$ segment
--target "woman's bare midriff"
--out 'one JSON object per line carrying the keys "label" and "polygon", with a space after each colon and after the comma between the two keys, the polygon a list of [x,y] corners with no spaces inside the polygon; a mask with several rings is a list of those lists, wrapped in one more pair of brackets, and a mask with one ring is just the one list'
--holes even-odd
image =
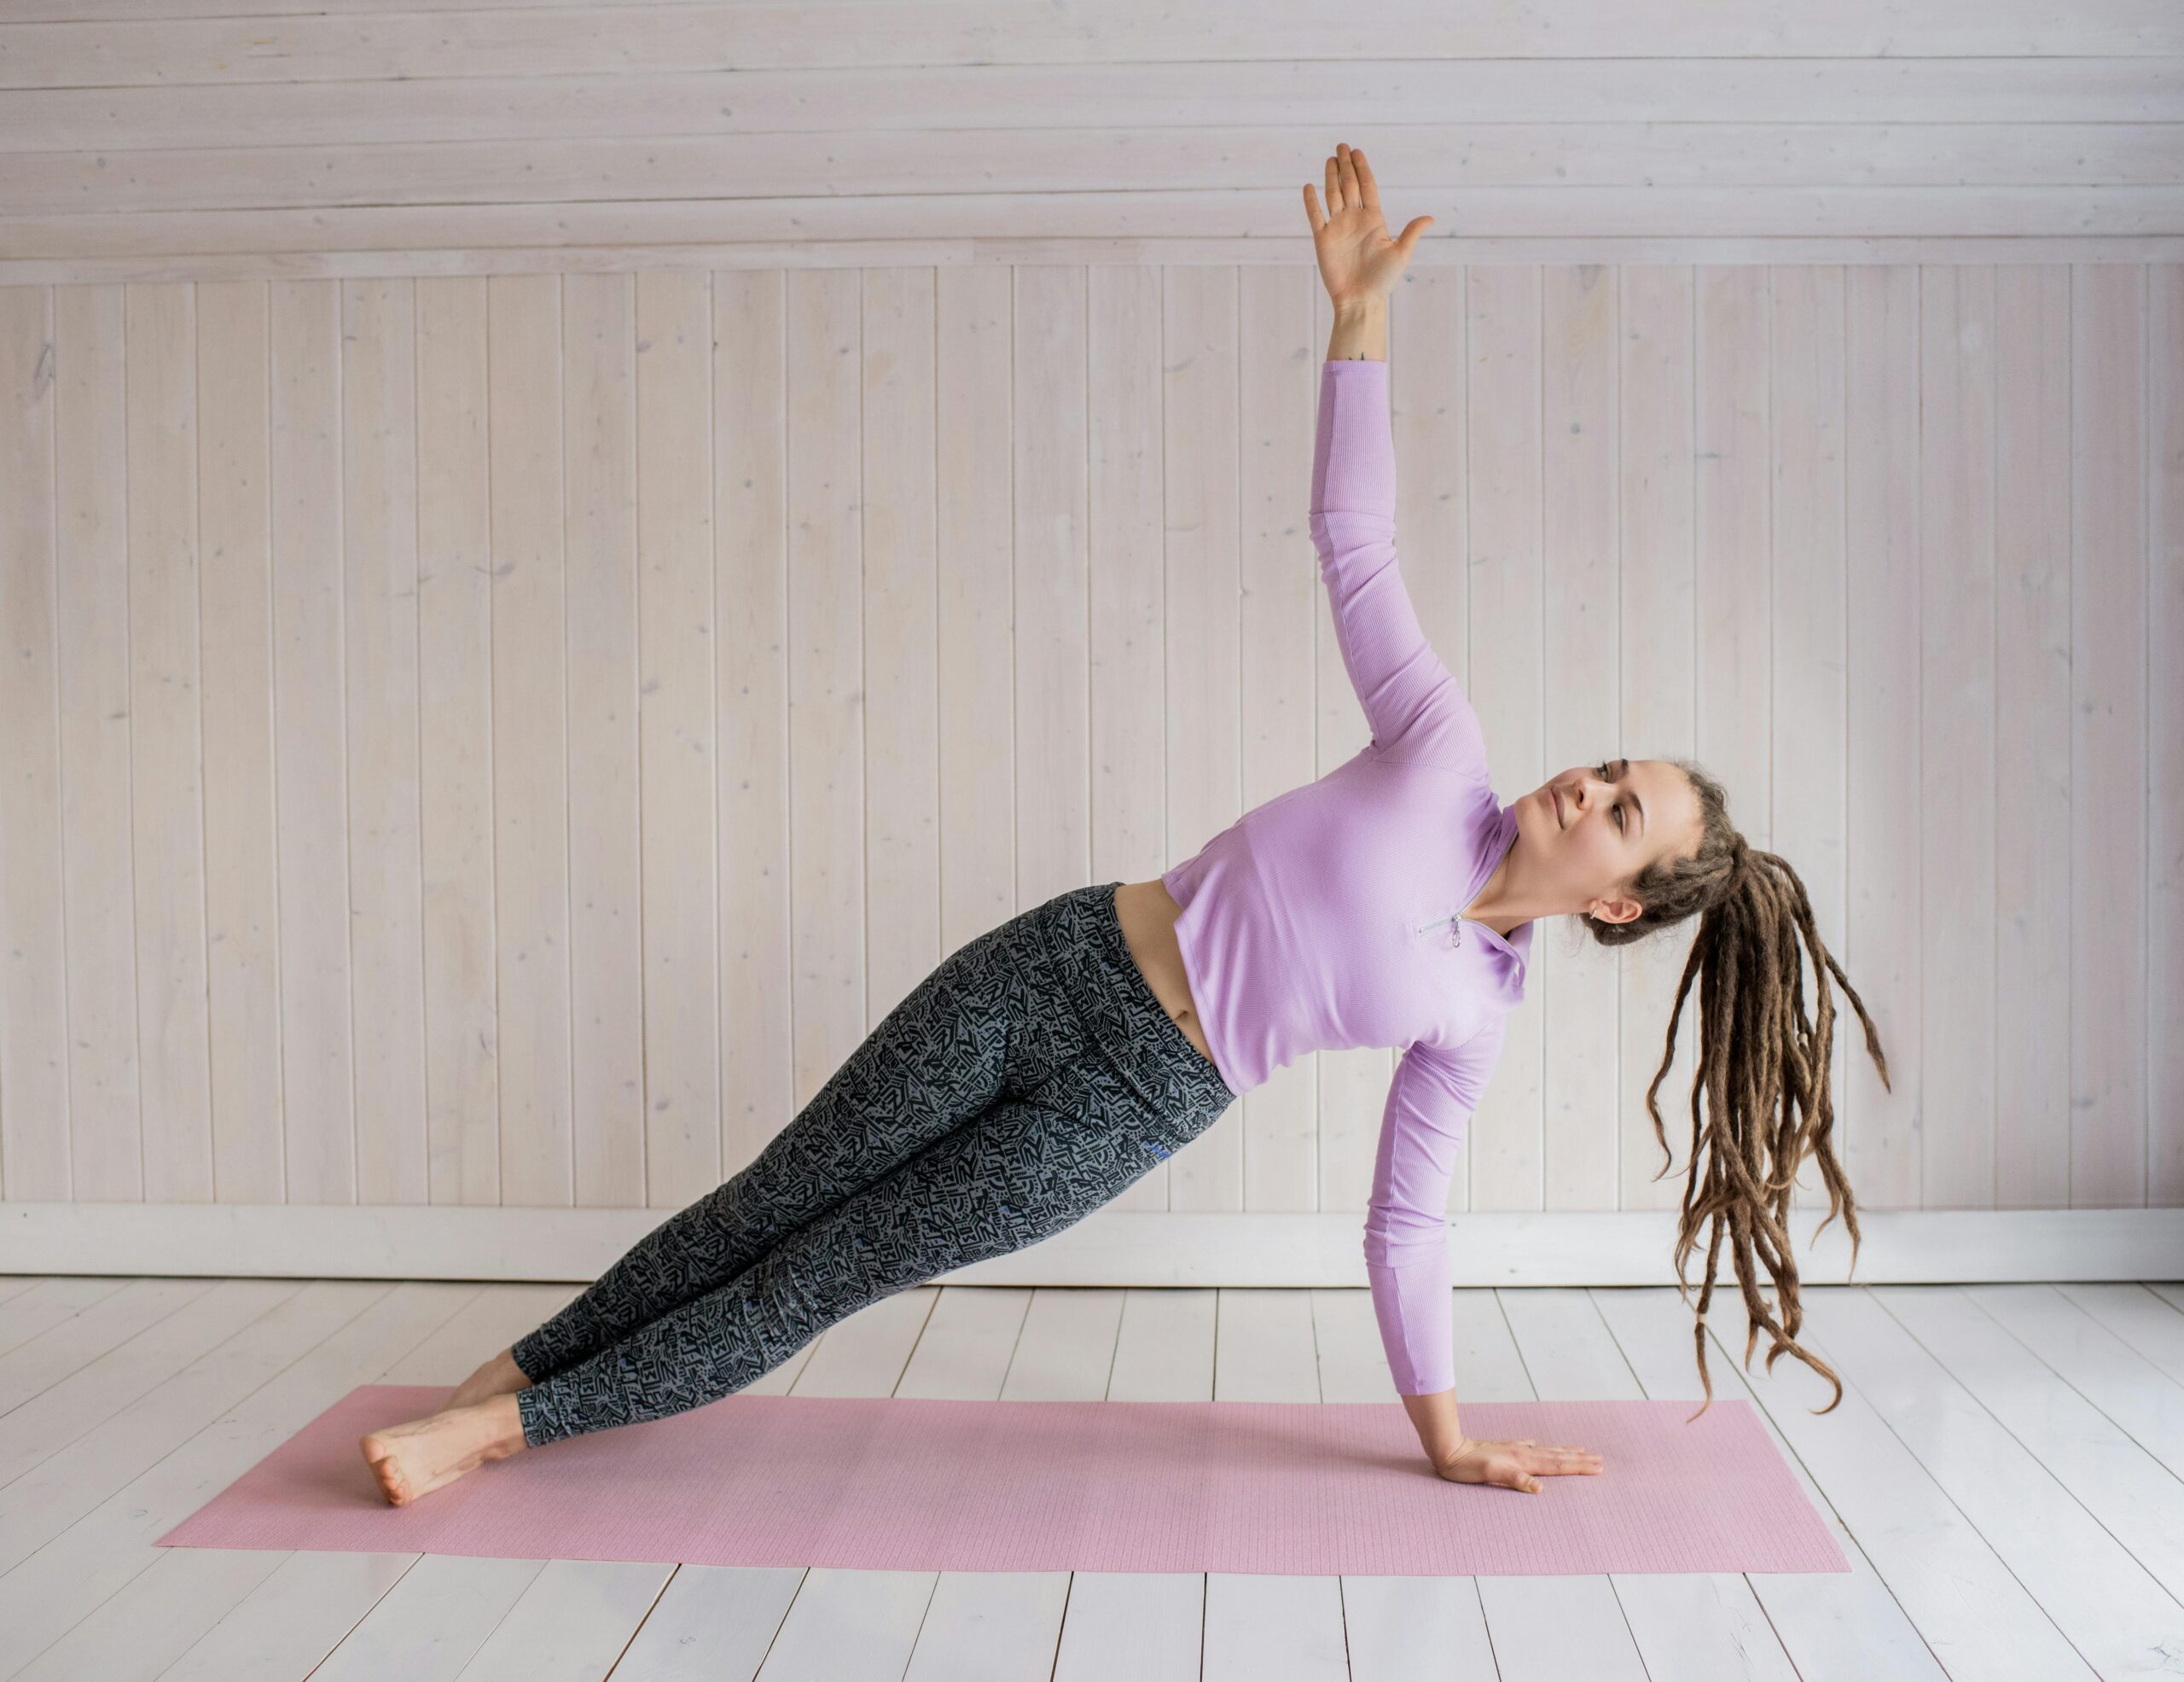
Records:
{"label": "woman's bare midriff", "polygon": [[1173,928],[1182,911],[1159,877],[1142,882],[1121,884],[1114,892],[1119,923],[1131,955],[1157,1000],[1202,1056],[1213,1061],[1195,1008]]}

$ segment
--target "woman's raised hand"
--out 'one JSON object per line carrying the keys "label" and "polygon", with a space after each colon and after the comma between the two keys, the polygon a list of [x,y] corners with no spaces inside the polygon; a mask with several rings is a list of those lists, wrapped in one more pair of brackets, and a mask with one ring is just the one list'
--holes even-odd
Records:
{"label": "woman's raised hand", "polygon": [[1539,1446],[1533,1440],[1496,1440],[1468,1439],[1452,1454],[1435,1464],[1439,1476],[1451,1481],[1491,1484],[1538,1493],[1542,1488],[1537,1476],[1563,1474],[1598,1474],[1603,1466],[1599,1454],[1571,1446]]}
{"label": "woman's raised hand", "polygon": [[1338,305],[1385,299],[1407,265],[1418,238],[1434,219],[1429,216],[1416,217],[1393,241],[1388,236],[1372,171],[1362,153],[1341,143],[1326,163],[1327,213],[1321,214],[1310,183],[1303,189],[1320,270],[1332,300]]}

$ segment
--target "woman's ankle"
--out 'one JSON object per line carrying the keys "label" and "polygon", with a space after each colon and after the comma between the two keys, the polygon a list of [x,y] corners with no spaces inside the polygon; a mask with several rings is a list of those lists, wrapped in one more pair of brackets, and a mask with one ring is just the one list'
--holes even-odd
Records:
{"label": "woman's ankle", "polygon": [[473,1406],[489,1398],[514,1393],[530,1387],[531,1381],[514,1362],[511,1352],[505,1350],[482,1365],[450,1394],[453,1406]]}

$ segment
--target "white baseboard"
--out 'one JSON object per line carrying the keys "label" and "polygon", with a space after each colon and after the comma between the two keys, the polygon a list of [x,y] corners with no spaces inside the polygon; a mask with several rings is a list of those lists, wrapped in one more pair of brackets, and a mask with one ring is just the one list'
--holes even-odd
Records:
{"label": "white baseboard", "polygon": [[[0,1202],[0,1274],[589,1282],[673,1212],[653,1209],[496,1208],[485,1207]],[[1321,1287],[1364,1286],[1362,1213],[1156,1213],[1105,1208],[1033,1247],[938,1276],[944,1283],[995,1285]],[[2184,1208],[2015,1211],[1873,1211],[1862,1213],[1858,1283],[2184,1279]],[[1673,1212],[1488,1212],[1449,1217],[1454,1278],[1461,1286],[1672,1284]],[[1790,1231],[1801,1282],[1844,1283],[1850,1250],[1838,1220],[1814,1240],[1819,1212],[1794,1211]],[[1706,1248],[1703,1235],[1687,1275],[1696,1285]],[[1734,1279],[1725,1244],[1716,1278]]]}

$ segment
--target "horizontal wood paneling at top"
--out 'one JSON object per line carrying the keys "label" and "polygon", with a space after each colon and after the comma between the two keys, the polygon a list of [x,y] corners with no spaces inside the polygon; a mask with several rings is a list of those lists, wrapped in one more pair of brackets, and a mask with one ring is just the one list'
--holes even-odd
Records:
{"label": "horizontal wood paneling at top", "polygon": [[[41,134],[7,159],[1,202],[9,214],[97,214],[380,206],[800,201],[915,196],[948,203],[986,194],[1013,202],[1036,194],[1075,203],[1093,230],[1118,209],[1101,195],[1199,195],[1202,218],[1237,215],[1238,195],[1262,197],[1290,178],[1311,178],[1295,137],[1246,128],[1074,128],[1008,133],[1009,178],[996,183],[994,132],[976,128],[834,132],[818,147],[809,134],[769,132],[624,137],[407,139],[374,143],[206,143],[130,150],[103,132],[96,151],[61,150]],[[1863,194],[1934,187],[1989,194],[2003,188],[2175,188],[2184,175],[2184,123],[2013,123],[1699,122],[1447,122],[1419,134],[1377,122],[1344,130],[1369,156],[1385,154],[1403,180],[1385,191],[1447,216],[1434,233],[1473,237],[1519,189],[1565,197],[1577,188],[1712,189],[1721,195],[1827,188]]]}
{"label": "horizontal wood paneling at top", "polygon": [[[1798,125],[1821,127],[1846,148],[1866,143],[1915,160],[1926,148],[1908,129],[1974,125],[2024,125],[2067,143],[2070,125],[2173,124],[2184,119],[2184,92],[2167,57],[1711,59],[1418,59],[1398,53],[1383,61],[945,66],[864,71],[754,68],[526,78],[496,74],[399,80],[262,81],[244,98],[218,84],[18,89],[0,104],[0,151],[118,153],[226,145],[264,147],[704,136],[793,137],[821,162],[834,141],[874,132],[930,146],[961,134],[1011,142],[1083,131],[1087,145],[1067,166],[1079,182],[1102,180],[1148,151],[1174,151],[1173,170],[1235,166],[1218,178],[1253,183],[1250,165],[1287,156],[1310,171],[1324,154],[1326,131],[1357,141],[1390,183],[1405,158],[1449,159],[1451,141],[1549,129],[1576,148],[1606,125],[1658,125],[1668,137],[1716,125],[1764,125],[1780,144],[1795,144]],[[1459,187],[1494,157],[1473,146],[1458,152],[1443,184]],[[996,154],[981,191],[1009,190],[1014,151]],[[1188,128],[1147,124],[1147,113],[1188,109]]]}
{"label": "horizontal wood paneling at top", "polygon": [[[9,1202],[678,1208],[746,1164],[938,960],[982,931],[1075,886],[1153,878],[1251,806],[1330,771],[1365,745],[1304,525],[1326,298],[1310,269],[1111,265],[507,275],[0,288],[0,1191]],[[1391,313],[1403,573],[1423,626],[1478,707],[1504,801],[1605,757],[1693,758],[1722,782],[1742,831],[1798,868],[1821,934],[1875,1016],[1894,1081],[1884,1090],[1839,990],[1830,1071],[1837,1151],[1875,1211],[2184,1205],[2184,1061],[2158,1026],[2178,1016],[2180,769],[2184,286],[2175,265],[1558,265],[1414,268]],[[1693,925],[1618,955],[1558,917],[1540,929],[1527,998],[1465,1144],[1452,1210],[1672,1210],[1682,1198],[1700,1001],[1690,997],[1659,1098],[1670,1172],[1645,1108]],[[1392,1050],[1319,1051],[1282,1069],[1120,1200],[1126,1213],[1362,1212]],[[1822,1206],[1805,1166],[1799,1228]]]}
{"label": "horizontal wood paneling at top", "polygon": [[[2184,96],[2172,10],[2129,0],[2090,11],[1953,8],[1920,18],[1745,13],[1703,18],[1670,0],[1447,21],[1430,8],[1330,22],[1308,7],[1254,15],[1248,32],[1167,7],[1072,26],[1009,5],[978,25],[956,12],[922,25],[890,8],[886,30],[816,29],[803,9],[678,4],[0,22],[0,284],[976,263],[1300,264],[1310,256],[1298,190],[1344,137],[1435,218],[1420,263],[2164,261],[2184,233]],[[1148,125],[1147,112],[1188,110],[1188,125]],[[1985,251],[1934,242],[2018,242]]]}
{"label": "horizontal wood paneling at top", "polygon": [[[2060,49],[2030,32],[2041,28],[2067,31],[2077,42],[2143,43],[2150,50],[2169,23],[2164,9],[2146,0],[2099,0],[2063,17],[2023,0],[1996,5],[1935,5],[1907,20],[1888,0],[1847,0],[1823,23],[1786,0],[1761,0],[1729,16],[1699,17],[1667,0],[1637,5],[1628,0],[1565,0],[1548,21],[1524,15],[1467,20],[1471,39],[1528,39],[1549,50],[1560,50],[1568,31],[1601,20],[1641,19],[1708,42],[1746,41],[1751,54],[1804,39],[1789,31],[1830,29],[1838,48],[1909,53],[1914,40],[1954,50],[1971,50],[1976,42],[1992,53]],[[693,6],[723,11],[723,0],[15,0],[8,15],[11,21],[57,22],[282,17],[301,14],[365,18],[385,13],[583,9],[630,19],[667,6]],[[793,9],[802,16],[834,8],[833,17],[852,19],[874,4],[901,6],[901,0],[806,0]],[[1400,28],[1440,21],[1438,13],[1414,3],[1380,8],[1373,15]],[[1210,5],[1199,9],[1166,8],[1157,15],[1162,20],[1228,20],[1226,11]],[[1289,26],[1310,24],[1318,15],[1299,9],[1283,21]],[[741,4],[732,9],[742,19],[767,9]],[[1481,37],[1485,29],[1508,32],[1505,37]]]}
{"label": "horizontal wood paneling at top", "polygon": [[[26,216],[0,220],[0,247],[26,259],[154,260],[399,249],[473,253],[564,244],[649,247],[844,239],[931,239],[938,218],[957,240],[1170,237],[1203,232],[1204,210],[1188,194],[1137,194],[1090,208],[1066,195],[959,195],[930,205],[914,199],[648,202],[636,205],[434,206],[235,212],[146,212],[126,216]],[[1968,195],[1956,189],[1826,188],[1758,192],[1741,189],[1567,189],[1551,194],[1485,189],[1465,195],[1462,224],[1475,236],[1564,240],[1671,236],[1829,239],[1958,237],[2155,239],[2184,231],[2184,186],[2100,188],[2013,187]],[[1294,192],[1258,189],[1230,195],[1228,217],[1234,237],[1297,240]]]}
{"label": "horizontal wood paneling at top", "polygon": [[1083,63],[1483,60],[2072,58],[2175,55],[2184,51],[2184,21],[2154,0],[2091,0],[2061,11],[2027,0],[1931,6],[1910,15],[1884,0],[1844,0],[1821,13],[1778,0],[1729,11],[1698,11],[1677,0],[1571,0],[1518,13],[1453,14],[1427,0],[1384,0],[1359,14],[1335,16],[1304,0],[1266,0],[1245,20],[1227,6],[1117,0],[1090,18],[1065,18],[1001,0],[979,0],[942,12],[876,3],[750,5],[724,0],[480,7],[344,5],[310,15],[248,0],[230,13],[204,0],[95,0],[103,15],[38,17],[49,0],[28,0],[0,22],[0,87],[41,88],[449,78],[482,74],[512,79],[678,69],[869,69]]}

